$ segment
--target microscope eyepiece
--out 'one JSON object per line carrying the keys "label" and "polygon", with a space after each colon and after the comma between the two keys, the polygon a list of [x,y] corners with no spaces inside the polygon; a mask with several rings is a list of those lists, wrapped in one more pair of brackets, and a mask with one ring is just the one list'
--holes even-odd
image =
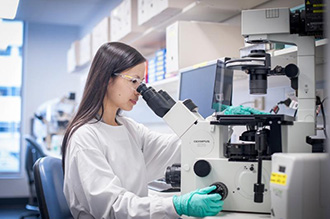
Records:
{"label": "microscope eyepiece", "polygon": [[157,92],[154,88],[150,87],[147,87],[146,84],[142,83],[138,86],[137,90],[141,95],[146,102],[147,104],[158,116],[163,117],[171,108],[175,103],[175,102],[166,92],[161,90]]}
{"label": "microscope eyepiece", "polygon": [[146,85],[147,84],[142,83],[138,86],[137,91],[137,92],[141,94],[142,96],[144,92],[148,89]]}

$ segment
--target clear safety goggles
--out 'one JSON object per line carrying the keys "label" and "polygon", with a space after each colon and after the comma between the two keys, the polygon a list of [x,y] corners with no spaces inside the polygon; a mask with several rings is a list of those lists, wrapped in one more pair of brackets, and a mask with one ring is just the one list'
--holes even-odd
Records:
{"label": "clear safety goggles", "polygon": [[114,73],[115,76],[118,76],[123,78],[129,81],[133,89],[136,90],[140,84],[144,83],[144,80],[137,78],[127,75],[126,75],[119,73]]}

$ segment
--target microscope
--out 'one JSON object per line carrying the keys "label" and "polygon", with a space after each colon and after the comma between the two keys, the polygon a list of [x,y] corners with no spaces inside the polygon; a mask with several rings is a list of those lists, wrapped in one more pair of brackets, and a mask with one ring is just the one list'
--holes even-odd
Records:
{"label": "microscope", "polygon": [[[296,120],[292,126],[285,126],[282,138],[284,142],[282,152],[288,153],[299,152],[311,152],[311,146],[307,144],[305,138],[297,138],[297,136],[308,136],[315,135],[316,126],[315,117],[315,105],[316,100],[315,91],[315,36],[322,36],[322,18],[320,13],[314,15],[313,22],[305,24],[301,24],[302,21],[308,22],[307,18],[302,17],[301,13],[290,13],[289,8],[277,8],[273,9],[249,10],[242,11],[242,34],[248,43],[256,44],[261,43],[279,43],[297,46],[297,66],[290,64],[284,68],[276,66],[274,70],[270,70],[269,54],[259,51],[251,51],[251,54],[243,60],[232,60],[227,63],[227,67],[239,66],[250,75],[250,93],[266,93],[267,83],[267,76],[281,74],[282,69],[291,80],[291,86],[296,92],[299,106]],[[306,10],[305,17],[307,17],[309,10]],[[254,65],[249,62],[255,61]],[[256,64],[257,60],[261,63]]]}
{"label": "microscope", "polygon": [[[284,8],[260,10],[252,10],[242,11],[242,34],[249,43],[280,43],[297,46],[297,67],[291,64],[284,68],[276,66],[274,70],[270,70],[269,55],[261,51],[252,51],[245,60],[232,60],[227,62],[227,67],[234,68],[238,66],[250,75],[250,93],[265,91],[267,76],[284,74],[290,78],[292,87],[296,92],[299,105],[296,118],[292,125],[282,127],[282,147],[280,153],[272,153],[272,165],[270,182],[269,186],[271,195],[271,218],[301,219],[314,218],[326,218],[323,214],[324,209],[327,205],[322,198],[325,188],[321,187],[322,178],[321,171],[328,155],[314,152],[322,152],[323,150],[314,151],[315,147],[308,144],[310,137],[316,135],[316,99],[315,86],[316,82],[315,75],[315,38],[323,38],[323,19],[324,5],[321,0],[314,0],[305,2],[306,10],[290,13],[289,9]],[[257,26],[253,23],[259,21]]]}
{"label": "microscope", "polygon": [[[223,211],[271,213],[270,183],[272,162],[271,157],[274,153],[311,152],[312,148],[306,142],[306,136],[315,135],[316,126],[315,105],[315,34],[321,34],[322,25],[316,22],[303,25],[300,12],[291,13],[289,8],[250,10],[242,11],[242,34],[248,43],[280,43],[297,46],[297,65],[290,64],[284,67],[277,66],[272,70],[270,66],[271,56],[264,51],[256,50],[246,57],[239,59],[225,59],[220,61],[218,67],[231,71],[238,69],[245,71],[250,76],[250,94],[259,94],[267,92],[267,77],[273,75],[286,75],[291,81],[291,87],[296,91],[299,105],[296,118],[285,115],[226,115],[216,114],[205,119],[198,112],[198,108],[191,100],[175,101],[164,91],[156,91],[142,83],[137,89],[152,110],[166,122],[169,126],[182,140],[181,151],[181,168],[177,165],[169,169],[166,174],[169,180],[181,180],[172,184],[180,185],[182,194],[207,186],[216,185],[216,192],[220,193],[224,201]],[[246,126],[248,130],[241,135],[242,143],[231,143],[228,129],[232,126]],[[177,177],[180,170],[181,177]],[[174,173],[171,178],[170,171]],[[311,15],[302,14],[306,17]],[[307,32],[305,26],[309,27]]]}
{"label": "microscope", "polygon": [[[229,139],[229,134],[227,120],[219,122],[218,116],[211,116],[205,119],[198,112],[198,108],[191,100],[175,101],[164,91],[156,91],[151,87],[141,84],[137,89],[150,108],[167,123],[172,130],[179,136],[182,142],[181,147],[181,166],[174,165],[167,170],[166,177],[166,181],[171,181],[171,185],[180,185],[182,194],[190,192],[196,189],[214,185],[218,188],[214,191],[219,193],[225,201],[223,209],[229,211],[255,212],[270,213],[269,181],[271,164],[269,160],[263,162],[263,166],[259,165],[256,159],[257,151],[253,149],[253,143],[242,146],[234,145],[227,146]],[[258,168],[262,168],[262,173],[259,177],[260,181],[264,183],[262,192],[254,194],[253,189],[258,177]],[[247,119],[254,124],[263,122],[264,118],[261,114],[258,121],[251,117],[241,118]],[[225,69],[225,59],[217,61],[218,68]],[[279,126],[277,120],[273,122],[274,127]],[[233,70],[227,69],[227,73],[233,73]],[[267,151],[262,151],[262,154],[266,156]],[[260,139],[265,140],[262,136]]]}

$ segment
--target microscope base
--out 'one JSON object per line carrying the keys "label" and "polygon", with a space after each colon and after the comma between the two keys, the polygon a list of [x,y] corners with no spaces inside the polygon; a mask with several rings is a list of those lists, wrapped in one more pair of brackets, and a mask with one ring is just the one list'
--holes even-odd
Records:
{"label": "microscope base", "polygon": [[206,158],[202,160],[208,161],[211,166],[211,172],[205,177],[201,177],[195,176],[196,188],[185,188],[185,190],[189,189],[191,191],[197,188],[201,188],[206,187],[216,182],[223,182],[227,187],[228,191],[228,195],[224,202],[223,210],[226,211],[259,213],[270,213],[271,204],[270,206],[269,182],[271,169],[271,161],[267,160],[263,162],[262,181],[265,185],[264,199],[262,203],[254,203],[254,193],[253,191],[254,185],[257,181],[257,172],[258,164],[257,162],[235,161],[229,161],[225,158]]}

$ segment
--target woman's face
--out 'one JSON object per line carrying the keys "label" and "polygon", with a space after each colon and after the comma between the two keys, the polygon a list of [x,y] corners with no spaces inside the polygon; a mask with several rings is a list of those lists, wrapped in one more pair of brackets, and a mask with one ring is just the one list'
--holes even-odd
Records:
{"label": "woman's face", "polygon": [[146,67],[146,62],[139,64],[132,68],[124,71],[117,75],[117,76],[110,79],[107,90],[107,93],[105,97],[105,102],[104,106],[114,108],[115,113],[119,108],[126,111],[130,111],[137,102],[140,94],[135,90],[139,85],[140,81],[144,80],[145,71]]}

